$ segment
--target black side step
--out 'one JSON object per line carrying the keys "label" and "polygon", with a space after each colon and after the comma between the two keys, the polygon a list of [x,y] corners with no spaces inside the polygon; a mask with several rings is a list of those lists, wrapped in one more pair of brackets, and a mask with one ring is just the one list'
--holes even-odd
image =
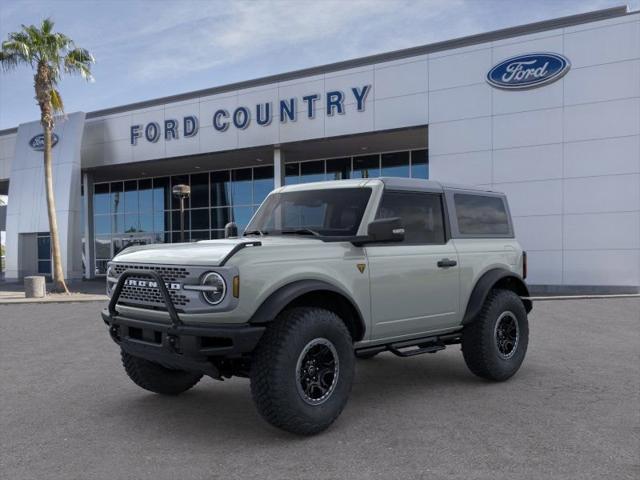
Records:
{"label": "black side step", "polygon": [[447,345],[460,343],[461,332],[455,332],[455,333],[437,336],[426,337],[388,344],[368,347],[356,350],[356,355],[360,354],[367,355],[380,353],[384,351],[389,351],[398,356],[403,357],[408,357],[426,353],[433,353],[445,349]]}

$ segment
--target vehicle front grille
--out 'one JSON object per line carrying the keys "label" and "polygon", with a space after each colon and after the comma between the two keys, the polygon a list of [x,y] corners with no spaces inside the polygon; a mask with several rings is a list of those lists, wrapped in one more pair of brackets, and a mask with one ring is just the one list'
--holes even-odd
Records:
{"label": "vehicle front grille", "polygon": [[135,270],[151,270],[160,274],[166,282],[175,282],[186,278],[189,276],[189,272],[186,268],[180,267],[174,267],[150,265],[120,264],[114,264],[115,275],[118,277],[126,270],[134,269]]}
{"label": "vehicle front grille", "polygon": [[[160,290],[152,287],[143,287],[125,284],[122,289],[119,300],[119,302],[135,306],[150,307],[156,309],[166,310],[166,306]],[[183,280],[188,278],[192,274],[187,268],[181,267],[150,265],[128,264],[117,264],[113,263],[114,275],[118,277],[127,270],[153,271],[159,273],[163,279],[165,283],[178,282],[182,283]],[[176,309],[180,311],[191,303],[191,298],[185,294],[185,291],[168,289],[171,298]],[[128,277],[133,280],[152,280],[151,277],[141,276],[136,276]]]}

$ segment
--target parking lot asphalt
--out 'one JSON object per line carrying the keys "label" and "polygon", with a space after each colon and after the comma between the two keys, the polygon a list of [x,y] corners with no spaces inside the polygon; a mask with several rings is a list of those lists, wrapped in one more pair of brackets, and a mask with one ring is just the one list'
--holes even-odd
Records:
{"label": "parking lot asphalt", "polygon": [[303,439],[269,427],[255,411],[246,378],[220,382],[205,378],[196,388],[178,397],[162,397],[139,389],[126,376],[120,364],[119,355],[98,315],[102,303],[0,306],[0,477],[8,479],[363,479],[432,478],[479,479],[636,479],[640,477],[640,299],[538,302],[530,317],[531,340],[522,370],[507,383],[490,383],[474,377],[466,368],[458,345],[436,354],[402,359],[386,353],[370,360],[358,361],[356,380],[348,406],[335,424],[324,434]]}

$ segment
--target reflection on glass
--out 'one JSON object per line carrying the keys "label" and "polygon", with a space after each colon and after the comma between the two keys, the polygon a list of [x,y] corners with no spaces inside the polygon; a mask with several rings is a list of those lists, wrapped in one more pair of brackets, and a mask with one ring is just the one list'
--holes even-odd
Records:
{"label": "reflection on glass", "polygon": [[51,261],[49,260],[39,260],[38,263],[38,273],[43,274],[51,274]]}
{"label": "reflection on glass", "polygon": [[37,235],[37,247],[38,259],[51,259],[51,250],[50,235]]}
{"label": "reflection on glass", "polygon": [[161,232],[165,231],[170,230],[170,216],[169,212],[162,212],[160,213],[154,213],[153,222],[154,222],[153,229],[156,232]]}
{"label": "reflection on glass", "polygon": [[109,186],[108,182],[103,184],[98,184],[94,185],[94,191],[93,206],[95,214],[106,214],[110,213],[110,205]]}
{"label": "reflection on glass", "polygon": [[285,165],[285,185],[291,185],[300,183],[299,173],[300,163],[291,163]]}
{"label": "reflection on glass", "polygon": [[111,182],[111,214],[118,214],[124,212],[123,197],[123,182]]}
{"label": "reflection on glass", "polygon": [[230,205],[230,171],[222,171],[220,172],[211,172],[211,206],[213,207]]}
{"label": "reflection on glass", "polygon": [[428,150],[415,150],[411,152],[411,160],[412,164],[411,173],[411,177],[414,178],[429,179],[428,156]]}
{"label": "reflection on glass", "polygon": [[201,173],[199,174],[192,174],[190,178],[191,182],[191,208],[209,207],[209,173]]}
{"label": "reflection on glass", "polygon": [[381,172],[381,176],[398,177],[403,177],[407,178],[410,176],[409,167],[409,152],[403,152],[387,153],[381,155],[381,163],[382,167]]}
{"label": "reflection on glass", "polygon": [[253,179],[253,203],[260,204],[274,188],[273,166],[264,166],[266,167],[254,168]]}
{"label": "reflection on glass", "polygon": [[96,236],[95,241],[95,255],[97,259],[107,259],[107,260],[111,258],[111,240],[109,236]]}
{"label": "reflection on glass", "polygon": [[379,155],[366,155],[368,156],[354,157],[353,160],[353,174],[352,178],[375,178],[380,176]]}
{"label": "reflection on glass", "polygon": [[[175,232],[181,232],[181,212],[178,210],[171,212],[172,220],[172,230]],[[185,231],[190,229],[190,225],[189,221],[190,217],[188,209],[184,211],[184,227]]]}
{"label": "reflection on glass", "polygon": [[227,223],[231,222],[231,208],[215,208],[211,210],[211,228],[216,229],[223,229]]}
{"label": "reflection on glass", "polygon": [[246,169],[242,169],[232,170],[231,174],[232,180],[232,203],[235,205],[252,205],[252,188],[251,184],[252,176],[251,168]]}
{"label": "reflection on glass", "polygon": [[303,162],[300,164],[301,174],[301,183],[307,183],[321,181],[325,181],[325,163],[322,159],[321,161]]}
{"label": "reflection on glass", "polygon": [[154,230],[153,224],[154,220],[154,215],[150,213],[141,213],[139,217],[139,227],[140,231],[145,232],[153,232]]}
{"label": "reflection on glass", "polygon": [[[189,175],[178,175],[171,177],[171,186],[172,188],[177,185],[189,185]],[[180,209],[180,200],[176,197],[171,194],[172,203],[172,209]],[[190,208],[190,196],[184,200],[184,209]]]}
{"label": "reflection on glass", "polygon": [[336,180],[349,179],[351,176],[351,160],[348,156],[347,158],[331,159],[326,161],[327,180]]}
{"label": "reflection on glass", "polygon": [[124,211],[128,213],[135,212],[139,210],[138,194],[137,187],[137,180],[124,182]]}
{"label": "reflection on glass", "polygon": [[168,177],[163,177],[161,178],[153,178],[153,205],[154,211],[162,211],[171,208],[171,202],[170,181]]}
{"label": "reflection on glass", "polygon": [[139,209],[142,212],[149,212],[153,210],[153,200],[152,179],[144,179],[138,181],[138,187]]}
{"label": "reflection on glass", "polygon": [[233,221],[237,224],[239,232],[245,228],[249,222],[253,214],[253,207],[241,207],[236,206],[232,207],[233,213]]}
{"label": "reflection on glass", "polygon": [[94,218],[94,229],[96,235],[107,234],[111,233],[111,215],[96,215]]}
{"label": "reflection on glass", "polygon": [[210,234],[209,230],[200,231],[196,230],[192,230],[190,233],[190,241],[193,242],[201,240],[209,240],[210,238]]}
{"label": "reflection on glass", "polygon": [[209,209],[192,209],[191,212],[191,229],[198,230],[209,230]]}

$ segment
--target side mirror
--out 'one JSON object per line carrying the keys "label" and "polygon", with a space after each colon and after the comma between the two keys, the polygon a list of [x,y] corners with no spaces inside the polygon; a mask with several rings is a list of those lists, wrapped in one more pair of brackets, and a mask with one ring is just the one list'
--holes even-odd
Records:
{"label": "side mirror", "polygon": [[238,229],[237,224],[233,222],[230,222],[225,225],[224,230],[224,234],[225,238],[234,238],[238,236]]}
{"label": "side mirror", "polygon": [[375,220],[369,223],[367,232],[368,236],[368,240],[367,243],[386,242],[400,242],[404,240],[405,234],[405,230],[399,217],[395,217],[391,218],[384,218]]}

